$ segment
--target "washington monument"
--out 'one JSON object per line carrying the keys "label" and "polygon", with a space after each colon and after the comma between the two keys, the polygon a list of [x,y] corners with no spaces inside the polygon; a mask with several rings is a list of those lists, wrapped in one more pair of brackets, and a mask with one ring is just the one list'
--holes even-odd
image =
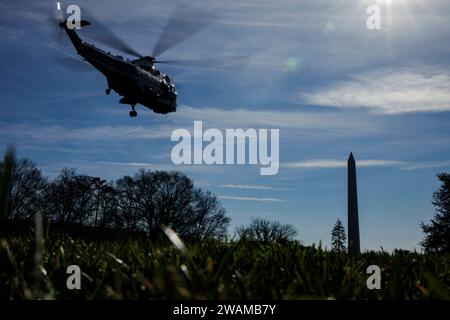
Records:
{"label": "washington monument", "polygon": [[351,152],[348,161],[348,253],[360,253],[359,221],[358,214],[357,182],[356,177],[356,165],[355,160]]}

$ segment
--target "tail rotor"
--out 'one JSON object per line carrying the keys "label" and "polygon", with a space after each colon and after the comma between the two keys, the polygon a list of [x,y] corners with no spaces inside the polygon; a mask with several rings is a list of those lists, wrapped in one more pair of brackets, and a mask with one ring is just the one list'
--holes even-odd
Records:
{"label": "tail rotor", "polygon": [[63,10],[62,11],[62,6],[61,2],[56,2],[56,6],[54,16],[57,23],[60,28],[63,28],[65,20],[65,16]]}

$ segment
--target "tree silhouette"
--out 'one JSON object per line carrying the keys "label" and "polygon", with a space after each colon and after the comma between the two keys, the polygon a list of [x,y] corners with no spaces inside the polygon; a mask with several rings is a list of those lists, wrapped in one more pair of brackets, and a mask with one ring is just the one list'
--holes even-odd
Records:
{"label": "tree silhouette", "polygon": [[42,200],[43,192],[46,186],[46,180],[39,169],[37,169],[34,163],[28,159],[23,159],[17,160],[14,155],[13,151],[9,151],[5,157],[4,161],[0,166],[0,175],[2,176],[0,189],[1,189],[0,195],[2,206],[2,217],[8,221],[27,220],[33,217],[42,205]]}
{"label": "tree silhouette", "polygon": [[116,181],[115,189],[117,200],[117,207],[118,211],[117,214],[113,220],[113,226],[120,227],[125,230],[132,232],[141,230],[139,219],[140,220],[138,205],[136,198],[139,194],[134,181],[133,177],[126,176]]}
{"label": "tree silhouette", "polygon": [[227,228],[231,220],[230,218],[226,216],[226,210],[221,205],[216,196],[209,192],[203,192],[200,188],[194,191],[194,214],[192,223],[189,225],[188,230],[189,238],[196,240],[202,240],[206,238],[222,238],[226,236]]}
{"label": "tree silhouette", "polygon": [[46,201],[45,215],[48,219],[59,223],[72,224],[82,224],[86,223],[90,215],[93,204],[93,196],[92,183],[89,176],[77,176],[75,169],[64,168],[56,179],[50,183],[46,191],[45,197]]}
{"label": "tree silhouette", "polygon": [[176,172],[170,172],[158,171],[154,172],[146,172],[153,176],[156,190],[152,196],[154,212],[152,229],[149,231],[154,233],[160,224],[169,226],[180,235],[186,238],[190,235],[189,228],[195,221],[195,217],[196,213],[194,203],[195,202],[194,195],[195,189],[192,181],[182,173]]}
{"label": "tree silhouette", "polygon": [[42,205],[43,198],[42,198],[47,182],[40,170],[36,168],[35,164],[28,159],[22,159],[13,162],[11,186],[7,205],[8,209],[8,214],[7,218],[10,220],[28,220],[35,215]]}
{"label": "tree silhouette", "polygon": [[92,180],[94,191],[94,213],[92,218],[93,220],[91,224],[95,227],[107,228],[108,227],[112,228],[117,214],[117,210],[118,204],[116,195],[116,191],[112,182],[108,183],[106,181],[97,177]]}
{"label": "tree silhouette", "polygon": [[191,180],[181,173],[177,172],[151,171],[141,170],[133,177],[127,176],[118,180],[116,184],[117,201],[120,212],[118,216],[122,221],[122,225],[129,230],[146,231],[154,240],[161,236],[160,225],[168,225],[181,236],[186,239],[199,240],[208,237],[222,237],[226,235],[226,230],[230,220],[225,214],[225,210],[218,201],[216,197],[211,194],[195,188]]}
{"label": "tree silhouette", "polygon": [[297,234],[295,227],[289,224],[282,224],[277,221],[272,221],[264,219],[258,218],[253,218],[248,226],[242,226],[237,228],[236,232],[238,236],[241,240],[245,240],[265,242],[274,241],[282,242],[287,241],[291,241]]}
{"label": "tree silhouette", "polygon": [[346,251],[346,245],[345,247],[346,239],[345,229],[340,219],[338,219],[333,228],[331,234],[331,238],[332,250],[335,251],[342,252]]}
{"label": "tree silhouette", "polygon": [[49,182],[43,177],[40,170],[28,159],[15,160],[13,153],[7,153],[4,160],[0,165],[0,209],[1,227],[5,226],[4,221],[27,221],[42,207],[45,220],[58,225],[76,225],[80,227],[88,226],[96,228],[137,232],[145,232],[154,240],[162,236],[161,225],[167,225],[185,239],[198,241],[207,238],[220,238],[225,237],[230,220],[221,204],[213,194],[195,188],[192,181],[180,172],[149,171],[140,170],[132,177],[126,176],[118,180],[115,184],[97,177],[77,174],[76,169],[64,168],[56,178]]}
{"label": "tree silhouette", "polygon": [[6,228],[7,216],[8,209],[7,205],[11,187],[12,172],[13,164],[15,160],[14,150],[10,147],[6,152],[3,160],[0,164],[0,236],[2,236]]}
{"label": "tree silhouette", "polygon": [[422,222],[421,227],[426,235],[422,242],[420,243],[426,252],[435,252],[450,253],[450,174],[446,173],[436,175],[443,185],[434,193],[432,202],[437,212],[429,225],[427,225]]}

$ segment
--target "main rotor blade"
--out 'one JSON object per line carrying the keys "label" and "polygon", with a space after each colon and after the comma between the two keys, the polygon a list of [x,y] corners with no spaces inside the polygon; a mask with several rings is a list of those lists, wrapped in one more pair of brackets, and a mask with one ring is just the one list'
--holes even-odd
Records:
{"label": "main rotor blade", "polygon": [[216,69],[227,69],[234,70],[239,69],[245,66],[249,61],[250,57],[246,56],[230,56],[228,57],[209,58],[201,59],[185,59],[177,60],[156,60],[155,63],[191,67],[201,68]]}
{"label": "main rotor blade", "polygon": [[103,24],[99,22],[96,18],[85,9],[83,8],[81,12],[83,19],[91,21],[92,26],[84,29],[87,36],[88,36],[92,39],[110,47],[121,51],[127,54],[140,58],[144,57],[143,56],[117,36],[116,34]]}
{"label": "main rotor blade", "polygon": [[174,10],[165,27],[161,33],[152,53],[153,58],[160,55],[176,45],[182,42],[191,36],[205,28],[218,19],[216,15],[211,12],[182,4],[179,4]]}

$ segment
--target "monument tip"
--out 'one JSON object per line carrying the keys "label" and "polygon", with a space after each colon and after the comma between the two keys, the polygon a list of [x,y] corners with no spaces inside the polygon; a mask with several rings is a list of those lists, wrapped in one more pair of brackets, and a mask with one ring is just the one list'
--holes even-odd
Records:
{"label": "monument tip", "polygon": [[348,159],[350,161],[354,161],[354,157],[352,152],[351,152]]}

